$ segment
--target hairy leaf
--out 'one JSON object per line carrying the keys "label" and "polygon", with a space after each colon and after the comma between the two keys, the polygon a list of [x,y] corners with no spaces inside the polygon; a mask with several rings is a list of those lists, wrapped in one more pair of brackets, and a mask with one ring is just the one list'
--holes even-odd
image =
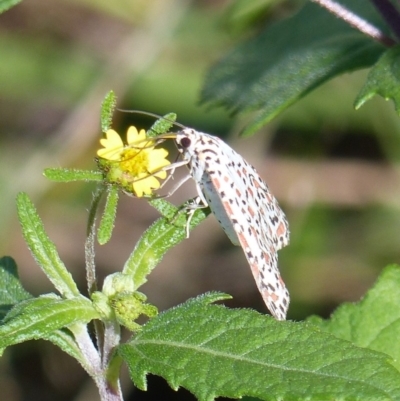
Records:
{"label": "hairy leaf", "polygon": [[[33,299],[32,295],[30,294],[23,288],[18,276],[17,267],[14,260],[9,257],[2,257],[0,261],[0,323],[8,312],[18,303],[29,299]],[[58,346],[64,351],[76,359],[82,361],[83,359],[80,351],[71,333],[67,330],[56,330],[56,331],[43,336],[42,338],[51,342]]]}
{"label": "hairy leaf", "polygon": [[[123,273],[132,277],[136,289],[146,282],[146,277],[159,263],[167,251],[179,243],[186,238],[186,229],[187,213],[179,213],[179,209],[162,199],[157,199],[150,202],[153,206],[162,211],[164,217],[159,219],[151,226],[146,231],[136,245],[134,250],[124,266]],[[204,209],[200,209],[195,212],[190,224],[191,230],[203,221],[210,212]]]}
{"label": "hairy leaf", "polygon": [[99,244],[104,245],[110,240],[114,226],[116,217],[117,207],[119,196],[119,189],[116,185],[111,185],[107,187],[107,199],[103,214],[100,223],[98,231],[98,240]]}
{"label": "hairy leaf", "polygon": [[394,365],[400,370],[400,346],[399,342],[400,324],[400,266],[396,265],[391,265],[385,268],[377,282],[374,286],[359,303],[349,303],[341,305],[334,313],[328,321],[315,316],[312,317],[308,320],[323,330],[328,332],[342,339],[349,340],[358,346],[383,352],[389,355],[393,360]]}
{"label": "hairy leaf", "polygon": [[98,318],[98,314],[92,305],[91,301],[81,296],[70,299],[62,299],[54,295],[46,295],[38,298],[30,299],[19,303],[7,314],[0,326],[0,350],[8,346],[29,340],[45,338],[57,330],[68,326],[75,323],[86,323],[94,319]]}
{"label": "hairy leaf", "polygon": [[[239,45],[210,70],[202,92],[202,100],[223,106],[234,112],[248,111],[253,110],[257,112],[253,120],[243,133],[245,135],[253,133],[293,103],[323,83],[339,74],[371,66],[386,49],[355,30],[318,5],[308,2],[303,9],[293,16],[277,23],[268,25],[260,34]],[[378,27],[385,27],[370,2],[363,0],[344,0],[340,2]]]}
{"label": "hairy leaf", "polygon": [[173,389],[184,387],[190,391],[201,401],[209,401],[220,396],[234,398],[249,395],[264,400],[375,400],[400,400],[400,373],[388,362],[385,354],[357,347],[349,342],[320,331],[308,323],[281,322],[251,310],[238,309],[234,310],[207,304],[213,299],[199,297],[159,315],[151,320],[129,343],[119,347],[119,353],[127,363],[134,383],[141,389],[146,389],[146,375],[150,373],[164,377]]}
{"label": "hairy leaf", "polygon": [[174,124],[177,116],[175,113],[168,113],[156,121],[147,132],[147,136],[150,137],[155,137],[162,134],[166,133]]}
{"label": "hairy leaf", "polygon": [[46,168],[43,173],[45,177],[53,181],[60,182],[86,181],[103,181],[103,174],[99,171],[83,170],[63,168]]}
{"label": "hairy leaf", "polygon": [[17,199],[18,214],[25,240],[36,261],[56,288],[63,296],[69,298],[74,297],[80,294],[78,289],[72,277],[59,257],[55,244],[51,242],[44,229],[43,224],[27,194],[23,193],[19,193]]}
{"label": "hairy leaf", "polygon": [[103,133],[107,132],[111,127],[113,113],[115,109],[116,105],[116,96],[114,92],[113,91],[109,91],[105,97],[102,103],[101,110],[101,128]]}
{"label": "hairy leaf", "polygon": [[400,115],[400,45],[386,51],[371,70],[368,75],[367,80],[360,92],[355,101],[355,107],[357,108],[361,107],[364,103],[375,95],[378,94],[387,100],[392,99],[395,105],[396,112]]}

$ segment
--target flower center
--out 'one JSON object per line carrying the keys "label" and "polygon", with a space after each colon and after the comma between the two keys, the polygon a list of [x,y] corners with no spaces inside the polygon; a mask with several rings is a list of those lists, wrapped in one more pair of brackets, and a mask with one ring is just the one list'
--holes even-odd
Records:
{"label": "flower center", "polygon": [[120,166],[122,170],[136,177],[144,173],[149,173],[148,167],[149,163],[148,152],[143,149],[136,149],[128,148],[122,152],[121,157]]}

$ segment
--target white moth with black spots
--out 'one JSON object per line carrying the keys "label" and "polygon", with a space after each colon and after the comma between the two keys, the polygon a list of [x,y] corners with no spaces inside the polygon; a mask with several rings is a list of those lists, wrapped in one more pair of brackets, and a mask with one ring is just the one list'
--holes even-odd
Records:
{"label": "white moth with black spots", "polygon": [[242,247],[260,292],[266,305],[274,317],[279,320],[285,320],[289,302],[289,294],[279,272],[277,251],[289,244],[289,229],[287,220],[277,201],[255,169],[221,139],[189,128],[185,128],[170,137],[174,138],[182,157],[181,161],[168,167],[178,166],[184,164],[188,166],[190,175],[196,183],[199,197],[197,205],[191,205],[192,209],[209,206],[232,243]]}

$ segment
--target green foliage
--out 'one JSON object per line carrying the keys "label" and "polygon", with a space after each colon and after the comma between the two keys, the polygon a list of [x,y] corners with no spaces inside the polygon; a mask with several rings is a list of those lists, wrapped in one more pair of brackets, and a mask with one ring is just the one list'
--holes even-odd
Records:
{"label": "green foliage", "polygon": [[[209,71],[202,93],[202,100],[226,107],[233,112],[239,112],[255,110],[256,114],[251,123],[245,128],[243,135],[249,135],[253,133],[295,102],[326,81],[340,74],[371,66],[385,50],[383,46],[372,41],[320,7],[319,5],[308,2],[295,16],[273,24],[269,24],[260,34],[239,45],[235,48]],[[342,3],[378,27],[382,28],[382,22],[370,2],[362,0],[347,0]]]}
{"label": "green foliage", "polygon": [[104,99],[102,103],[101,112],[101,128],[103,133],[107,132],[111,127],[112,121],[113,112],[114,112],[116,105],[116,101],[117,101],[115,93],[113,91],[109,91],[111,92],[108,92]]}
{"label": "green foliage", "polygon": [[192,392],[199,400],[210,401],[219,396],[234,398],[249,395],[265,400],[320,400],[324,399],[361,400],[374,400],[399,399],[400,374],[388,361],[387,355],[356,346],[348,341],[337,338],[306,323],[280,322],[251,310],[235,310],[209,304],[227,297],[223,294],[209,294],[190,301],[159,315],[143,327],[140,333],[128,343],[119,347],[119,353],[127,362],[133,382],[141,389],[146,389],[146,375],[150,373],[163,376],[175,391],[181,386]]}
{"label": "green foliage", "polygon": [[[93,302],[80,294],[71,276],[60,259],[55,247],[46,234],[42,223],[32,203],[26,194],[22,193],[17,198],[18,212],[25,240],[39,265],[54,285],[61,292],[61,297],[54,294],[48,294],[35,298],[25,291],[19,281],[15,262],[10,258],[3,258],[0,262],[0,277],[2,284],[7,286],[0,294],[0,354],[9,346],[35,339],[44,339],[52,342],[79,361],[96,382],[101,390],[103,381],[107,381],[107,388],[118,388],[119,369],[121,360],[117,355],[111,352],[119,341],[119,325],[123,325],[132,331],[138,331],[142,327],[134,321],[142,314],[151,318],[157,315],[157,308],[145,302],[146,296],[134,290],[146,281],[145,276],[161,259],[165,252],[185,237],[185,217],[180,215],[180,225],[176,226],[164,216],[147,230],[141,241],[137,245],[134,257],[141,257],[137,270],[115,273],[105,278],[103,292],[94,291]],[[103,329],[97,331],[98,344],[104,345],[97,351],[88,334],[87,324],[93,320],[104,322]],[[111,188],[113,207],[106,206],[103,219],[113,222],[118,188]],[[153,202],[167,214],[180,210],[160,200]],[[205,211],[198,211],[191,221],[192,228],[206,217]],[[99,206],[100,189],[94,200],[94,207]],[[148,255],[152,252],[155,257],[150,265],[142,260],[149,261]],[[170,238],[165,237],[161,226],[166,227],[166,231]],[[92,211],[90,219],[93,226],[94,220]],[[88,260],[89,269],[92,263]],[[108,233],[107,229],[103,228],[104,232]],[[103,370],[103,376],[99,373]]]}
{"label": "green foliage", "polygon": [[[170,221],[179,214],[179,209],[162,199],[157,199],[149,202],[159,210],[164,217],[159,219],[149,227],[138,242],[124,266],[123,273],[132,277],[134,284],[134,289],[138,288],[147,281],[146,277],[160,262],[166,252],[186,238],[186,230],[187,214],[180,214],[174,222]],[[192,229],[203,221],[210,212],[203,209],[198,209],[195,213],[190,223],[190,228]]]}
{"label": "green foliage", "polygon": [[365,296],[359,303],[353,304],[347,303],[340,306],[331,317],[329,320],[324,320],[318,317],[314,316],[308,320],[317,326],[322,330],[332,334],[337,337],[351,342],[360,347],[367,348],[385,353],[390,356],[395,367],[400,371],[400,345],[398,340],[400,328],[400,294],[399,290],[400,286],[400,266],[396,265],[392,265],[385,268],[374,287]]}
{"label": "green foliage", "polygon": [[174,113],[168,113],[162,117],[155,121],[155,122],[150,128],[147,132],[147,136],[150,137],[156,137],[169,131],[171,127],[173,127],[176,120],[177,115]]}
{"label": "green foliage", "polygon": [[378,94],[387,100],[391,99],[394,102],[397,113],[400,114],[400,70],[399,66],[400,58],[400,46],[396,46],[386,51],[380,58],[370,71],[366,82],[355,101],[355,107],[358,108],[362,106],[365,102],[375,95]]}
{"label": "green foliage", "polygon": [[[14,306],[18,305],[19,310],[21,310],[21,305],[27,305],[24,301],[33,300],[33,296],[26,291],[19,280],[16,263],[11,257],[4,257],[0,259],[0,282],[2,286],[0,293],[0,332],[11,328],[4,324],[8,321],[11,326],[19,326],[18,319],[23,323],[29,323],[20,315],[11,320],[11,316],[16,316],[14,311],[4,319],[7,314]],[[47,332],[46,327],[41,327],[47,324],[43,319],[38,330],[42,333],[37,337],[49,340],[58,346],[77,360],[81,360],[81,353],[70,332],[66,330],[58,330],[51,332]],[[13,336],[8,340],[19,342],[23,334],[21,330],[25,330],[25,336],[31,334],[33,339],[38,333],[37,327],[32,327],[28,330],[23,324],[19,328],[17,327],[15,341]],[[44,316],[40,312],[33,317],[41,320]],[[72,315],[75,316],[75,306],[74,306]],[[26,317],[28,321],[30,317]]]}
{"label": "green foliage", "polygon": [[107,188],[107,198],[101,221],[99,226],[98,233],[98,241],[100,245],[104,245],[110,240],[114,226],[116,215],[119,196],[119,191],[118,187],[109,185]]}
{"label": "green foliage", "polygon": [[[188,221],[187,204],[179,208],[162,199],[148,200],[163,216],[144,232],[122,269],[105,277],[102,290],[97,288],[94,251],[96,218],[103,193],[108,193],[97,234],[101,246],[110,240],[115,221],[120,186],[107,180],[107,164],[98,163],[99,171],[68,169],[45,169],[45,177],[58,182],[99,181],[89,216],[89,228],[85,251],[90,299],[82,295],[47,234],[35,208],[26,194],[20,193],[17,199],[18,213],[24,237],[36,261],[61,295],[47,294],[35,298],[25,290],[19,280],[15,262],[7,257],[0,259],[0,354],[7,347],[27,340],[44,339],[50,341],[78,360],[97,384],[102,400],[109,400],[107,391],[113,390],[113,399],[117,399],[119,370],[123,359],[127,364],[133,381],[140,389],[147,389],[146,374],[155,374],[164,377],[174,390],[184,386],[201,400],[209,401],[221,396],[237,398],[247,395],[264,400],[400,400],[400,348],[397,344],[400,312],[399,303],[400,269],[397,265],[386,268],[377,283],[358,304],[344,304],[327,320],[312,316],[307,322],[280,322],[251,310],[229,308],[211,303],[228,299],[228,295],[217,293],[206,294],[160,314],[138,290],[169,249],[186,239]],[[318,6],[308,2],[304,8],[291,18],[267,27],[258,35],[239,45],[210,71],[202,94],[203,100],[226,106],[233,112],[257,111],[255,118],[243,133],[250,134],[319,85],[340,74],[373,65],[378,59],[356,101],[357,108],[376,93],[393,100],[399,113],[398,66],[398,47],[388,50],[366,38]],[[343,0],[345,5],[379,27],[383,26],[374,8],[363,0]],[[116,96],[111,90],[103,101],[101,111],[101,131],[106,132],[112,125],[112,116],[116,106]],[[170,113],[156,121],[146,135],[156,138],[170,130],[176,119],[176,114]],[[243,8],[246,15],[239,29],[258,19],[259,10],[267,8],[269,3],[252,1]],[[210,209],[197,209],[190,222],[190,231],[208,216]],[[135,333],[126,344],[121,344],[121,325]],[[18,2],[14,0],[0,0],[0,12]],[[88,334],[88,324],[94,320],[96,345]],[[150,320],[143,326],[136,320],[143,315]],[[241,8],[233,7],[231,13],[238,15]]]}
{"label": "green foliage", "polygon": [[5,317],[0,327],[0,350],[12,345],[33,339],[39,339],[53,333],[57,330],[77,322],[86,323],[99,316],[89,300],[81,296],[70,299],[61,299],[53,294],[49,294],[36,298],[28,299],[17,304]]}
{"label": "green foliage", "polygon": [[58,255],[55,245],[48,237],[44,229],[43,224],[40,219],[35,208],[29,198],[25,193],[20,193],[17,198],[18,215],[22,228],[23,235],[26,242],[36,261],[58,291],[66,298],[73,298],[80,294],[75,282]]}
{"label": "green foliage", "polygon": [[83,170],[63,168],[46,168],[44,171],[44,176],[49,179],[56,182],[62,182],[85,181],[87,182],[92,181],[101,181],[103,178],[103,174],[99,171]]}

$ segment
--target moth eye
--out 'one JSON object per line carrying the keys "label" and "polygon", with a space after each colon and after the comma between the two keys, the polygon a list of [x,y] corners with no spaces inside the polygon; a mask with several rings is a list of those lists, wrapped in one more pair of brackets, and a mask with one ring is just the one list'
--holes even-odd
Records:
{"label": "moth eye", "polygon": [[191,139],[187,137],[183,137],[180,142],[180,145],[184,148],[188,148],[191,144]]}

